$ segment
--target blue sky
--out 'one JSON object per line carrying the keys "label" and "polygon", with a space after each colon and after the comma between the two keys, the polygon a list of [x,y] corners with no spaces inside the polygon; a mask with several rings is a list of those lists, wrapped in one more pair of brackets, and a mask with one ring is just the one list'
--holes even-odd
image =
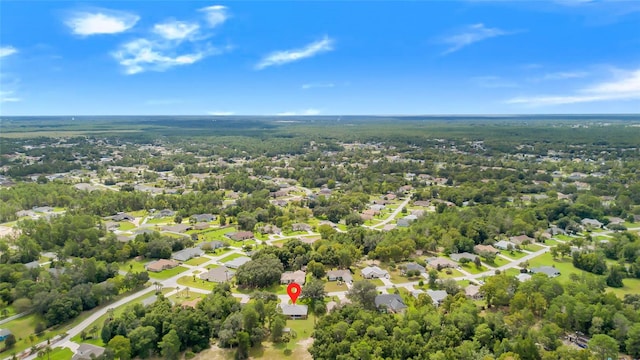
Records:
{"label": "blue sky", "polygon": [[371,2],[353,1],[282,2],[124,1],[80,3],[69,1],[1,1],[0,6],[0,115],[167,115],[172,114],[217,115],[482,114],[555,113],[640,113],[640,2],[608,0],[506,1],[474,1]]}

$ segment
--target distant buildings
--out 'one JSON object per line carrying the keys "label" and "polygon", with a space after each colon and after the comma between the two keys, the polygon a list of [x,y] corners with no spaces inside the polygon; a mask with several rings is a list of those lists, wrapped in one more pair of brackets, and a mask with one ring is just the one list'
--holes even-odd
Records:
{"label": "distant buildings", "polygon": [[552,278],[556,277],[560,275],[560,273],[555,267],[547,266],[539,266],[541,267],[532,268],[530,271],[535,274],[538,273],[543,273],[547,275],[548,277]]}

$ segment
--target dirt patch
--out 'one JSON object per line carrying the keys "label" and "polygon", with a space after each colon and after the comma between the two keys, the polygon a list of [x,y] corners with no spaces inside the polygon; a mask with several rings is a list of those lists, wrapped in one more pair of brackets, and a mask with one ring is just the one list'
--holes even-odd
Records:
{"label": "dirt patch", "polygon": [[18,236],[20,234],[20,230],[19,229],[15,229],[11,227],[5,226],[0,225],[0,237],[8,236],[10,235],[14,236]]}

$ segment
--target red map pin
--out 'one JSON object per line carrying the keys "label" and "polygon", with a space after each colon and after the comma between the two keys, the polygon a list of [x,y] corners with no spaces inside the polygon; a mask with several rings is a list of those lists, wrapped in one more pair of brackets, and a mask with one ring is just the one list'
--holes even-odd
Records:
{"label": "red map pin", "polygon": [[293,304],[295,304],[301,292],[301,288],[299,284],[293,282],[289,284],[287,288],[287,292]]}

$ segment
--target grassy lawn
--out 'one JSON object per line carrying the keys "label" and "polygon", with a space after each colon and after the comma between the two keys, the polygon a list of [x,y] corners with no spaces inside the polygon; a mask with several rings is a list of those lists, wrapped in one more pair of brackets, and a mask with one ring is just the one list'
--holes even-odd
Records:
{"label": "grassy lawn", "polygon": [[511,251],[507,250],[502,250],[499,252],[503,255],[515,260],[525,257],[527,254],[523,252],[520,252],[516,250]]}
{"label": "grassy lawn", "polygon": [[347,284],[341,283],[343,284],[339,286],[337,281],[332,281],[330,282],[326,282],[324,288],[327,293],[342,291],[347,291],[348,289],[346,285]]}
{"label": "grassy lawn", "polygon": [[198,298],[202,298],[206,297],[206,294],[204,294],[193,292],[188,292],[188,297],[186,290],[180,290],[180,292],[176,294],[169,296],[168,299],[172,301],[175,304],[181,304],[186,301],[190,301]]}
{"label": "grassy lawn", "polygon": [[468,265],[470,264],[465,264],[460,266],[466,271],[473,274],[478,274],[484,272],[488,270],[485,266],[481,266],[479,269],[475,264]]}
{"label": "grassy lawn", "polygon": [[202,289],[211,291],[215,287],[215,283],[206,281],[201,279],[196,276],[194,281],[194,276],[182,276],[177,281],[178,284],[183,286]]}
{"label": "grassy lawn", "polygon": [[143,217],[148,215],[146,214],[148,214],[146,210],[137,210],[139,211],[135,211],[129,212],[129,214],[135,217]]}
{"label": "grassy lawn", "polygon": [[624,287],[620,288],[607,288],[607,290],[612,292],[618,296],[623,299],[625,294],[637,294],[640,290],[640,279],[626,278],[623,282]]}
{"label": "grassy lawn", "polygon": [[457,281],[457,283],[460,287],[464,289],[465,288],[470,285],[470,281],[468,280],[459,280],[461,281]]}
{"label": "grassy lawn", "polygon": [[[15,310],[13,306],[10,305],[5,307],[4,306],[3,310],[7,310],[7,317],[9,317],[15,315]],[[0,314],[0,319],[2,319],[4,318],[1,312]]]}
{"label": "grassy lawn", "polygon": [[173,222],[173,218],[171,217],[163,217],[161,218],[148,218],[146,223],[149,224],[162,224],[171,223]]}
{"label": "grassy lawn", "polygon": [[197,258],[193,258],[185,262],[187,265],[196,266],[200,265],[210,260],[211,259],[209,259],[205,257],[195,257]]}
{"label": "grassy lawn", "polygon": [[574,267],[571,259],[566,257],[562,259],[558,259],[554,260],[549,252],[542,255],[529,260],[530,268],[538,267],[543,265],[550,266],[555,266],[561,274],[558,278],[560,281],[565,282],[569,281],[569,274],[573,273],[576,274],[581,275],[587,272]]}
{"label": "grassy lawn", "polygon": [[51,259],[45,256],[41,256],[38,260],[39,265],[40,264],[45,263],[51,260]]}
{"label": "grassy lawn", "polygon": [[573,237],[567,235],[559,234],[561,235],[556,235],[555,237],[560,240],[565,241],[569,241],[573,239]]}
{"label": "grassy lawn", "polygon": [[141,272],[146,271],[146,270],[144,266],[146,262],[144,261],[137,261],[132,259],[128,261],[123,263],[119,263],[119,269],[123,271],[130,272],[130,271],[135,272]]}
{"label": "grassy lawn", "polygon": [[252,294],[254,291],[263,291],[277,294],[278,295],[282,295],[286,294],[286,286],[278,284],[273,285],[266,288],[255,288],[257,289],[249,288],[241,288],[235,287],[237,286],[232,287],[232,292],[235,293],[243,294],[248,295]]}
{"label": "grassy lawn", "polygon": [[283,232],[284,237],[285,236],[289,236],[304,235],[308,234],[308,232],[306,231],[292,231],[290,232]]}
{"label": "grassy lawn", "polygon": [[530,244],[526,246],[522,246],[523,249],[528,251],[535,252],[544,249],[544,247],[540,245],[536,244]]}
{"label": "grassy lawn", "polygon": [[512,269],[507,269],[504,273],[508,275],[509,276],[516,276],[521,273],[520,272],[519,269],[511,268]]}
{"label": "grassy lawn", "polygon": [[219,267],[221,265],[214,264],[210,264],[206,266],[206,269],[211,269]]}
{"label": "grassy lawn", "polygon": [[125,231],[131,230],[136,228],[136,226],[132,223],[127,221],[123,221],[119,223],[119,228],[120,230]]}
{"label": "grassy lawn", "polygon": [[[461,272],[455,269],[442,269],[438,274],[438,278],[442,279],[446,279],[451,278],[460,277],[464,276]],[[451,273],[452,274],[448,274],[447,271],[450,271]]]}
{"label": "grassy lawn", "polygon": [[505,259],[500,257],[495,257],[494,261],[490,263],[488,262],[485,263],[493,267],[498,267],[506,265],[510,262]]}
{"label": "grassy lawn", "polygon": [[178,266],[172,269],[164,270],[158,273],[154,272],[149,272],[149,276],[154,279],[165,280],[188,270],[188,269],[182,266]]}
{"label": "grassy lawn", "polygon": [[227,228],[216,229],[208,231],[205,231],[199,234],[205,241],[220,240],[228,240],[228,238],[224,236],[225,234],[236,231],[236,227],[225,227]]}
{"label": "grassy lawn", "polygon": [[544,244],[548,246],[555,246],[559,244],[560,243],[556,240],[552,239],[548,239],[546,240],[545,240]]}
{"label": "grassy lawn", "polygon": [[73,357],[73,353],[70,349],[66,348],[56,348],[51,352],[47,358],[49,360],[69,360]]}
{"label": "grassy lawn", "polygon": [[221,263],[225,263],[234,259],[242,257],[246,257],[246,255],[237,253],[233,253],[219,260]]}

